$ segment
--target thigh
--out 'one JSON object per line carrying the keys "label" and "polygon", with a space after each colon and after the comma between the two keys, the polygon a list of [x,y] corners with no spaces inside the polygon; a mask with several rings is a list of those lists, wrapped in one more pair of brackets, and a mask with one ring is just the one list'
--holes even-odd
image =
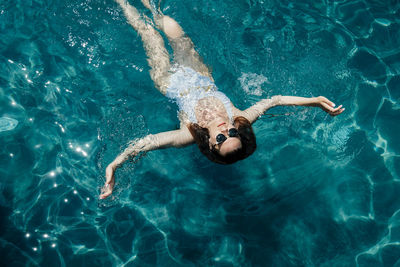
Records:
{"label": "thigh", "polygon": [[155,14],[156,18],[156,24],[161,28],[168,38],[169,41],[174,52],[174,61],[182,65],[190,67],[205,76],[212,78],[208,68],[203,62],[200,56],[194,48],[194,45],[192,41],[184,32],[182,28],[175,20],[168,16],[160,15]]}
{"label": "thigh", "polygon": [[151,21],[145,16],[141,16],[135,7],[131,6],[129,3],[125,3],[125,0],[117,0],[124,12],[124,14],[128,22],[138,33],[142,39],[146,54],[148,63],[151,68],[150,75],[155,84],[157,88],[161,93],[165,94],[169,75],[170,65],[170,61],[169,54],[165,47],[164,41],[160,34],[154,28],[154,27],[145,21]]}
{"label": "thigh", "polygon": [[138,31],[143,41],[148,63],[151,68],[150,75],[156,86],[159,91],[165,95],[166,93],[166,88],[168,87],[169,75],[170,75],[169,71],[171,67],[170,61],[169,54],[165,47],[164,41],[160,34],[151,26],[147,25],[145,29]]}
{"label": "thigh", "polygon": [[203,75],[212,78],[208,68],[203,62],[200,56],[196,50],[195,51],[194,45],[190,38],[186,35],[169,40],[174,52],[174,61],[181,65],[190,67],[198,72]]}

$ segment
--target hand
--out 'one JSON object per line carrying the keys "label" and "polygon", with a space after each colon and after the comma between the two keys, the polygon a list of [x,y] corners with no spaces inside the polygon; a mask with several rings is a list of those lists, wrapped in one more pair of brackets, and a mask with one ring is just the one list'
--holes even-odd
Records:
{"label": "hand", "polygon": [[335,104],[329,100],[325,97],[321,96],[317,97],[316,98],[316,106],[318,106],[326,112],[330,114],[332,116],[336,116],[342,113],[345,109],[346,108],[342,108],[342,105],[339,106],[335,108]]}
{"label": "hand", "polygon": [[100,199],[104,199],[108,197],[108,196],[112,194],[115,183],[115,179],[114,174],[117,167],[117,166],[112,163],[108,165],[106,169],[106,180],[105,184],[102,189],[99,197]]}

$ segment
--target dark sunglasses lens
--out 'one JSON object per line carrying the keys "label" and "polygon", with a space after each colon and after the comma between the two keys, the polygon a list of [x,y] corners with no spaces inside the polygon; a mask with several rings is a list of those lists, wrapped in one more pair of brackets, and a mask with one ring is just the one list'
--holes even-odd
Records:
{"label": "dark sunglasses lens", "polygon": [[216,136],[216,140],[217,144],[219,144],[223,142],[227,139],[225,135],[221,134],[219,134]]}
{"label": "dark sunglasses lens", "polygon": [[228,133],[230,137],[237,137],[239,134],[237,129],[236,128],[233,128],[229,129]]}

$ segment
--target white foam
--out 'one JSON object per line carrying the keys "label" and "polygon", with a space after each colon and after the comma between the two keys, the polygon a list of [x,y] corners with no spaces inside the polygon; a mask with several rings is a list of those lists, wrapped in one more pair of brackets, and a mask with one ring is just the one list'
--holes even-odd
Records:
{"label": "white foam", "polygon": [[238,79],[240,82],[242,89],[247,93],[251,95],[261,96],[263,92],[264,91],[262,86],[266,83],[270,83],[266,77],[261,74],[251,73],[242,73],[241,77]]}

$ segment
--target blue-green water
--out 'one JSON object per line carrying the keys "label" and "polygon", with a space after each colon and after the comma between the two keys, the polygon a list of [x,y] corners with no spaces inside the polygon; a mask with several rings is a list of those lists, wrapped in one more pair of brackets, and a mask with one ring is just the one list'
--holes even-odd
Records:
{"label": "blue-green water", "polygon": [[[140,38],[126,22],[121,9],[112,0],[62,1],[40,0],[1,0],[0,8],[0,116],[16,120],[15,128],[0,132],[0,230],[1,266],[400,266],[400,42],[400,1],[357,1],[179,0],[163,0],[160,5],[163,11],[177,20],[192,39],[207,65],[211,66],[217,86],[240,108],[245,108],[263,98],[277,94],[307,96],[323,95],[346,107],[346,112],[333,119],[320,110],[309,108],[276,108],[273,113],[293,112],[291,116],[265,117],[254,124],[259,149],[250,157],[234,165],[222,166],[210,162],[194,147],[149,152],[137,162],[125,164],[117,173],[116,191],[111,199],[99,202],[98,197],[107,164],[126,147],[129,141],[147,134],[174,129],[178,126],[177,107],[154,89]],[[129,0],[142,12],[149,14],[138,0]]]}

